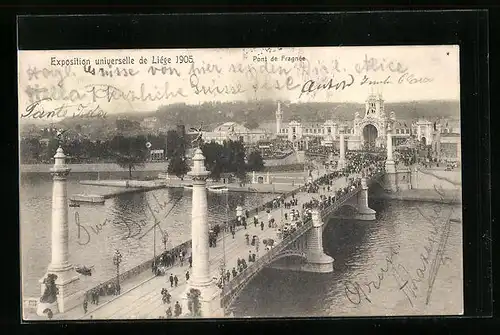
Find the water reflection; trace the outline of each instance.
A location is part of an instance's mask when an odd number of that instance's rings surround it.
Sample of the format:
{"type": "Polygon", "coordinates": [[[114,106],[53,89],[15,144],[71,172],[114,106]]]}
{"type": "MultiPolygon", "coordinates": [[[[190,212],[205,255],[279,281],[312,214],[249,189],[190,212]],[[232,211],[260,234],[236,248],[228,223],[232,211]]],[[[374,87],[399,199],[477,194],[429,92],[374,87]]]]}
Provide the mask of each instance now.
{"type": "Polygon", "coordinates": [[[460,213],[460,206],[438,205],[427,203],[372,201],[369,206],[377,211],[377,220],[373,222],[334,219],[329,221],[323,232],[323,245],[325,253],[334,258],[334,272],[329,274],[320,274],[281,270],[267,268],[260,272],[255,278],[243,291],[232,306],[235,316],[289,317],[294,316],[326,316],[420,314],[438,314],[453,311],[459,312],[463,303],[462,288],[461,224],[452,224],[444,261],[439,270],[434,287],[439,293],[433,291],[434,303],[430,309],[426,304],[425,297],[427,293],[426,282],[421,282],[411,303],[406,298],[395,278],[392,270],[386,273],[382,271],[393,266],[386,259],[395,264],[403,266],[412,274],[422,266],[421,253],[425,253],[426,242],[433,233],[433,227],[424,221],[416,208],[429,214],[438,206],[442,210],[453,209],[460,213]],[[360,283],[363,287],[369,301],[362,296],[359,304],[353,304],[347,299],[345,282],[360,283]],[[444,311],[442,306],[447,306],[448,310],[444,311]]]}
{"type": "MultiPolygon", "coordinates": [[[[169,236],[167,247],[172,247],[190,239],[191,191],[176,189],[161,189],[143,193],[130,193],[106,200],[104,205],[83,204],[79,207],[68,207],[70,263],[94,266],[93,277],[88,279],[96,282],[111,278],[116,270],[111,259],[115,249],[119,249],[123,256],[121,268],[125,270],[152,258],[154,253],[158,254],[163,250],[162,231],[169,236]],[[89,240],[86,244],[85,232],[77,226],[77,221],[89,232],[89,240]],[[156,219],[159,223],[157,228],[153,229],[156,219]]],[[[23,290],[24,296],[35,296],[39,294],[38,280],[43,276],[50,261],[50,235],[52,182],[49,174],[27,174],[21,178],[20,189],[20,214],[23,290]]],[[[270,199],[271,195],[259,194],[233,193],[226,194],[208,194],[209,224],[220,223],[234,217],[236,206],[240,205],[249,209],[270,199]]],[[[112,187],[96,187],[79,184],[77,179],[68,179],[68,195],[79,193],[101,193],[117,190],[112,187]]]]}

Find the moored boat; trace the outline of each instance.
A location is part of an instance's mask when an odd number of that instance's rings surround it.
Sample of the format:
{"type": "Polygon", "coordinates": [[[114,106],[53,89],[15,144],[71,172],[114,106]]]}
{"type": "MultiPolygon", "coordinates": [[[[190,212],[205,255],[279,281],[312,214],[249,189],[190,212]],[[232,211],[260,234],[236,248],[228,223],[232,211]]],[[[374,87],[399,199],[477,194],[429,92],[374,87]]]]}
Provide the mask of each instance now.
{"type": "Polygon", "coordinates": [[[76,272],[86,276],[91,276],[92,274],[92,268],[89,268],[85,266],[79,265],[77,265],[74,267],[76,272]]]}
{"type": "Polygon", "coordinates": [[[226,186],[222,185],[213,185],[215,186],[211,186],[207,187],[208,191],[215,193],[224,193],[228,192],[228,188],[226,186]]]}

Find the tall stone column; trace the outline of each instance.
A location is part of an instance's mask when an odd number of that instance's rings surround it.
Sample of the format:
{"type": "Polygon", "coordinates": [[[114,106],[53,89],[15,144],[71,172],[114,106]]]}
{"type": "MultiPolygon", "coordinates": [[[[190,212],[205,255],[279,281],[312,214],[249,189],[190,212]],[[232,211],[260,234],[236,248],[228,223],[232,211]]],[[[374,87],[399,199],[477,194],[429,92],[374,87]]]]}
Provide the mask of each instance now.
{"type": "Polygon", "coordinates": [[[323,227],[324,223],[321,217],[319,210],[315,209],[312,212],[312,228],[308,231],[306,236],[307,242],[306,255],[307,261],[304,265],[301,270],[306,272],[327,273],[333,272],[333,265],[334,259],[324,253],[322,240],[323,238],[323,227]]]}
{"type": "Polygon", "coordinates": [[[67,187],[67,180],[70,170],[65,163],[65,154],[60,146],[56,152],[54,165],[50,170],[53,177],[52,208],[51,241],[51,262],[48,268],[49,272],[65,272],[73,267],[69,262],[68,239],[69,241],[68,230],[68,210],[67,187]]]}
{"type": "Polygon", "coordinates": [[[340,137],[340,142],[339,146],[340,150],[340,157],[338,163],[338,168],[340,169],[344,169],[346,165],[345,154],[345,137],[344,133],[341,133],[339,139],[340,137]]]}
{"type": "Polygon", "coordinates": [[[191,170],[188,174],[192,179],[193,186],[192,193],[192,213],[191,224],[192,246],[192,267],[190,270],[191,276],[183,297],[184,301],[184,306],[183,311],[189,314],[187,294],[192,289],[196,289],[200,291],[201,317],[211,317],[220,316],[221,312],[220,299],[220,290],[213,281],[210,271],[209,252],[209,232],[207,203],[206,180],[209,174],[204,165],[205,158],[202,153],[201,149],[197,147],[193,159],[193,166],[191,170]]]}
{"type": "Polygon", "coordinates": [[[357,210],[356,219],[366,221],[372,221],[376,219],[376,211],[368,207],[368,187],[367,182],[364,176],[361,180],[361,189],[357,195],[357,210]]]}
{"type": "MultiPolygon", "coordinates": [[[[54,165],[50,170],[53,177],[52,207],[51,230],[51,261],[48,267],[46,275],[39,280],[41,287],[41,295],[43,296],[45,289],[44,279],[49,274],[53,274],[57,276],[55,283],[59,292],[57,296],[57,310],[53,310],[54,307],[50,308],[54,314],[59,312],[63,313],[80,303],[82,299],[83,294],[79,289],[79,276],[74,269],[73,265],[69,261],[69,238],[68,215],[67,180],[70,170],[64,161],[66,157],[61,147],[59,147],[54,157],[55,161],[54,165]]],[[[38,315],[43,315],[43,309],[48,308],[43,303],[39,303],[37,310],[38,315]]]]}
{"type": "Polygon", "coordinates": [[[386,147],[387,151],[387,158],[385,163],[386,177],[386,182],[385,189],[392,191],[397,191],[397,186],[396,179],[397,177],[396,172],[396,168],[395,163],[393,159],[392,136],[392,131],[389,126],[386,133],[387,143],[386,147]]]}

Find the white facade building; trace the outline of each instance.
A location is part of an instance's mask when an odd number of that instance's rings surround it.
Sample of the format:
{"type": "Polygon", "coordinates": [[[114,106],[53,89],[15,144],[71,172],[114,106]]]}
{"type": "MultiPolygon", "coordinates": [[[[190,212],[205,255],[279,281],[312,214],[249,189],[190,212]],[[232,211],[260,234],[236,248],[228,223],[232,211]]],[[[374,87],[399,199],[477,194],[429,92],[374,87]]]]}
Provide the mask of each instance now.
{"type": "Polygon", "coordinates": [[[268,139],[268,134],[265,130],[259,129],[254,129],[250,130],[244,126],[234,122],[227,122],[214,128],[213,131],[207,132],[203,132],[202,137],[205,142],[215,142],[221,144],[225,141],[229,140],[236,141],[241,141],[248,144],[254,144],[260,141],[268,139]]]}
{"type": "MultiPolygon", "coordinates": [[[[307,149],[310,141],[319,138],[323,146],[338,146],[339,134],[345,134],[348,150],[359,150],[365,147],[385,147],[387,143],[387,128],[391,125],[392,133],[392,142],[395,146],[406,143],[411,136],[426,145],[432,145],[434,136],[434,124],[428,120],[420,119],[416,122],[408,121],[398,121],[394,112],[387,113],[385,109],[385,102],[381,94],[370,93],[365,102],[365,111],[363,117],[356,111],[353,122],[336,122],[332,120],[327,120],[323,123],[305,123],[295,120],[283,124],[283,112],[279,103],[276,112],[276,136],[286,139],[294,144],[294,148],[301,150],[307,149]]],[[[459,133],[459,125],[446,123],[446,127],[443,127],[442,133],[459,133]]]]}

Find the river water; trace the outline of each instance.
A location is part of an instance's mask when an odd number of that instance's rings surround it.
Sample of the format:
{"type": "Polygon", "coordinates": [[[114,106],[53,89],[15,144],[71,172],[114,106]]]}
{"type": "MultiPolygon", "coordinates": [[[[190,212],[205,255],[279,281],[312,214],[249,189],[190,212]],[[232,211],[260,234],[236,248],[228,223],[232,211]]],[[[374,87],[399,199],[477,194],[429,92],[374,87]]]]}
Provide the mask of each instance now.
{"type": "Polygon", "coordinates": [[[418,202],[388,201],[370,201],[370,207],[377,211],[377,222],[331,219],[323,231],[323,250],[334,259],[334,272],[329,274],[318,274],[266,268],[251,281],[233,304],[233,312],[235,316],[283,317],[330,316],[378,316],[401,315],[450,315],[463,313],[462,234],[461,218],[461,206],[418,202]],[[437,256],[437,251],[441,243],[445,250],[437,256]],[[440,260],[438,267],[433,266],[433,259],[440,260]],[[452,221],[446,220],[450,214],[452,221]]]}
{"type": "MultiPolygon", "coordinates": [[[[376,200],[370,196],[370,207],[377,211],[377,220],[373,222],[333,219],[328,222],[323,233],[324,251],[335,259],[333,274],[307,273],[266,268],[251,281],[232,305],[234,316],[259,316],[263,317],[298,316],[453,315],[463,312],[462,237],[461,206],[419,202],[376,200]]],[[[95,281],[113,277],[115,269],[112,263],[113,251],[118,248],[123,256],[123,269],[127,269],[153,257],[153,232],[146,233],[154,221],[152,210],[169,236],[168,246],[176,245],[190,239],[191,194],[181,189],[163,189],[144,193],[126,194],[107,200],[104,205],[88,205],[69,209],[71,263],[95,266],[95,281]],[[86,232],[80,228],[80,239],[75,221],[75,212],[79,217],[80,225],[87,227],[86,232]],[[94,226],[104,223],[101,231],[94,226]],[[143,222],[137,226],[131,222],[143,222]]],[[[42,277],[50,261],[51,180],[49,175],[28,174],[22,177],[20,191],[23,294],[25,296],[39,296],[38,279],[42,277]]],[[[236,205],[243,204],[247,209],[270,199],[273,195],[231,193],[227,195],[208,194],[209,221],[213,223],[223,221],[228,217],[234,217],[236,205]],[[227,202],[230,209],[226,215],[227,202]]],[[[68,181],[68,195],[81,192],[94,193],[108,189],[81,185],[75,179],[68,181]]],[[[163,250],[159,231],[156,242],[157,253],[163,250]]],[[[91,179],[85,174],[76,178],[91,179]]]]}
{"type": "MultiPolygon", "coordinates": [[[[93,276],[86,278],[86,282],[101,282],[114,277],[116,269],[112,260],[115,249],[119,249],[123,256],[121,270],[126,270],[153,258],[155,234],[152,228],[156,218],[161,222],[156,231],[156,253],[161,253],[164,249],[160,229],[168,235],[167,249],[190,240],[191,192],[177,189],[162,189],[141,193],[125,194],[106,200],[104,205],[83,204],[77,208],[69,207],[69,233],[70,263],[94,266],[93,276]],[[80,226],[78,230],[77,221],[80,226]]],[[[23,293],[23,297],[35,297],[40,295],[40,287],[38,281],[44,275],[51,258],[50,251],[52,182],[49,174],[23,174],[20,180],[20,215],[23,293]]],[[[271,199],[273,194],[239,193],[231,193],[226,194],[208,193],[209,223],[220,223],[236,216],[235,210],[238,205],[250,209],[271,199]]],[[[112,187],[99,187],[78,184],[80,179],[95,179],[95,174],[78,173],[72,175],[68,182],[68,196],[79,193],[98,194],[117,189],[112,187]]]]}

